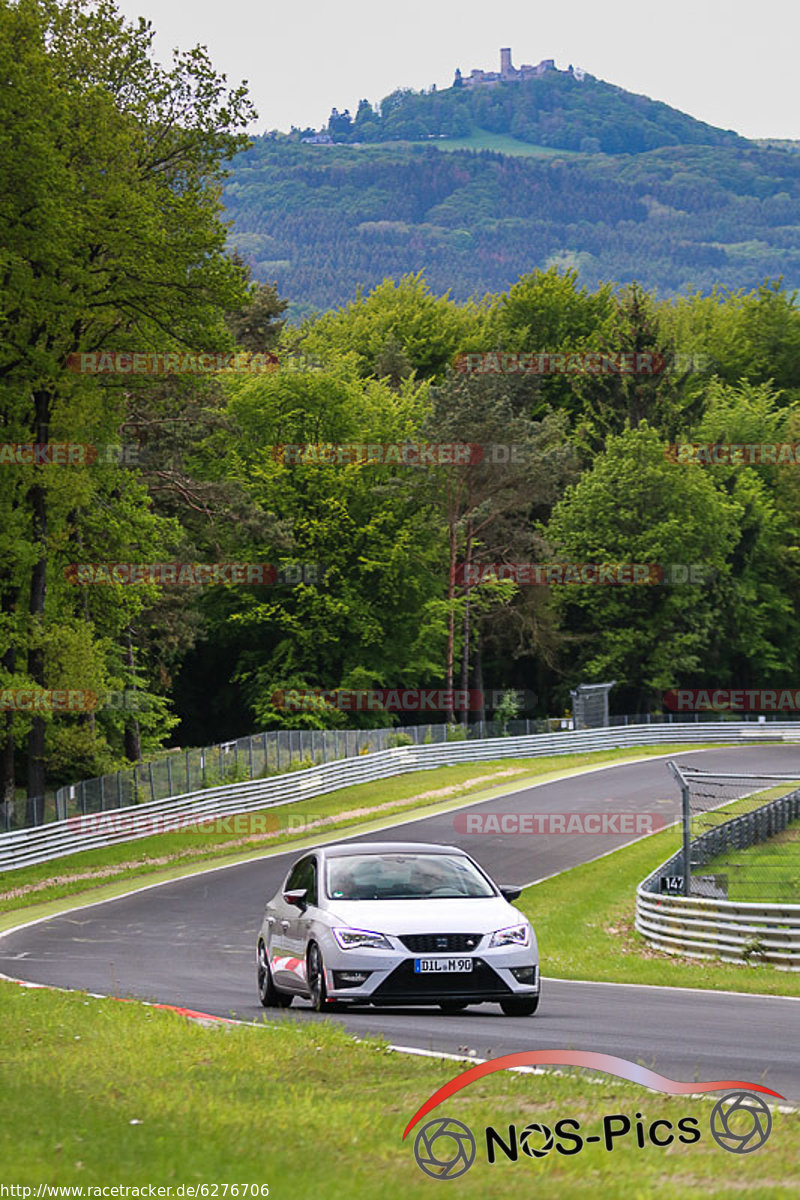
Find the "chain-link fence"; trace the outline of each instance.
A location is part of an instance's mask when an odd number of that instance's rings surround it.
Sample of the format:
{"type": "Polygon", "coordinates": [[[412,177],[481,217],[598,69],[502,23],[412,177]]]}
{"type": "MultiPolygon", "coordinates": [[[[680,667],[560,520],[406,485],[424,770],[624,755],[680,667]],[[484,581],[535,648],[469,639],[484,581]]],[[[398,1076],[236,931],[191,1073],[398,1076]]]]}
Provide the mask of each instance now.
{"type": "MultiPolygon", "coordinates": [[[[166,751],[156,759],[95,778],[80,781],[34,799],[0,803],[0,832],[7,832],[73,816],[116,809],[151,800],[164,799],[208,787],[266,777],[400,745],[418,745],[506,736],[519,736],[573,729],[571,717],[534,720],[477,721],[467,725],[430,724],[366,730],[285,730],[265,732],[206,747],[166,751]]],[[[608,717],[608,727],[647,724],[676,724],[732,719],[739,721],[752,719],[741,714],[669,713],[625,715],[608,717]]],[[[786,721],[785,713],[768,719],[786,721]]],[[[763,725],[765,721],[753,716],[754,724],[763,725]]]]}
{"type": "Polygon", "coordinates": [[[365,730],[285,730],[265,732],[205,747],[167,751],[162,757],[109,774],[68,785],[44,797],[0,804],[0,833],[74,816],[100,812],[225,784],[263,778],[401,745],[422,745],[471,739],[541,733],[571,727],[571,721],[560,720],[511,720],[505,723],[486,721],[466,725],[433,724],[365,730]]]}
{"type": "Polygon", "coordinates": [[[744,902],[800,903],[800,771],[796,776],[772,774],[729,774],[704,771],[691,766],[669,764],[681,788],[683,850],[670,871],[665,871],[660,882],[662,891],[744,902]]]}

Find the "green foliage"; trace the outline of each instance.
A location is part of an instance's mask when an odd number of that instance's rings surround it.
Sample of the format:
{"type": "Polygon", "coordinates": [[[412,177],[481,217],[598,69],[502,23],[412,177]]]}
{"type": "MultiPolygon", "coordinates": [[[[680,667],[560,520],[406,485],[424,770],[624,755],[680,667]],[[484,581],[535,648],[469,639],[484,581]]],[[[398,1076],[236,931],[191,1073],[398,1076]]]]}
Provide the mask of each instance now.
{"type": "MultiPolygon", "coordinates": [[[[303,147],[294,135],[247,140],[242,131],[253,116],[243,88],[227,91],[200,48],[178,55],[168,69],[153,63],[151,28],[127,24],[111,3],[0,0],[0,159],[3,178],[0,381],[1,443],[140,443],[142,463],[0,464],[0,687],[135,692],[139,707],[64,714],[11,711],[0,713],[0,801],[27,775],[30,791],[153,756],[169,738],[202,745],[259,728],[392,727],[394,713],[346,711],[323,697],[338,690],[413,687],[537,688],[540,716],[562,709],[569,684],[617,677],[617,705],[642,710],[673,685],[764,686],[795,680],[800,656],[800,470],[795,464],[682,465],[664,455],[665,441],[800,442],[800,314],[796,301],[800,158],[786,150],[757,147],[646,101],[559,73],[520,88],[391,94],[376,112],[366,100],[331,123],[337,140],[492,136],[553,154],[443,153],[433,146],[303,147]],[[460,566],[550,559],[699,565],[706,582],[675,586],[525,587],[506,580],[471,586],[460,566]],[[226,350],[275,350],[282,365],[270,374],[191,378],[83,375],[68,369],[68,355],[98,350],[226,350]],[[302,569],[273,586],[77,586],[76,563],[251,562],[302,569]],[[474,376],[453,369],[462,352],[650,352],[670,366],[660,375],[474,376]],[[299,460],[293,446],[377,446],[408,442],[513,447],[516,454],[422,467],[350,456],[299,460]],[[319,698],[294,711],[281,694],[295,687],[319,698]],[[227,252],[222,199],[240,252],[227,252]]],[[[448,712],[449,737],[465,736],[448,712]]]]}
{"type": "MultiPolygon", "coordinates": [[[[239,129],[253,117],[243,89],[227,92],[201,48],[177,56],[168,70],[151,60],[152,29],[143,21],[129,26],[112,4],[34,0],[18,5],[0,3],[0,69],[6,82],[0,102],[4,205],[1,230],[4,267],[0,295],[4,324],[0,400],[4,438],[17,443],[77,442],[102,445],[118,441],[130,396],[114,379],[81,377],[66,369],[69,356],[103,348],[157,351],[230,344],[222,313],[243,302],[243,269],[226,256],[219,198],[222,162],[247,144],[239,129]]],[[[70,563],[162,556],[178,527],[153,511],[147,491],[126,469],[83,462],[69,467],[5,465],[2,510],[9,542],[0,572],[0,609],[9,640],[1,646],[3,683],[96,690],[134,684],[137,666],[129,651],[132,625],[155,595],[152,588],[101,587],[91,596],[64,578],[70,563]]],[[[48,765],[52,774],[93,762],[97,769],[121,754],[118,721],[102,712],[95,722],[79,715],[38,713],[3,719],[3,793],[13,790],[15,746],[26,740],[29,791],[42,794],[48,765]]],[[[168,714],[154,705],[151,730],[160,741],[171,726],[168,714]]]]}
{"type": "Polygon", "coordinates": [[[579,82],[570,71],[552,71],[524,82],[501,82],[489,87],[465,88],[458,72],[453,87],[443,91],[415,92],[410,89],[398,89],[381,102],[379,114],[372,111],[366,101],[361,101],[355,127],[346,109],[343,115],[334,109],[327,129],[337,141],[382,141],[458,135],[465,125],[513,135],[526,142],[574,150],[594,149],[609,153],[637,154],[661,146],[684,144],[716,146],[746,144],[737,134],[710,126],[659,102],[635,95],[587,75],[579,82]]]}
{"type": "Polygon", "coordinates": [[[519,698],[515,691],[506,691],[497,707],[494,711],[494,720],[501,724],[504,737],[507,732],[507,723],[511,720],[515,719],[519,716],[521,709],[519,698]]]}
{"type": "MultiPolygon", "coordinates": [[[[511,289],[521,275],[551,265],[578,267],[581,284],[595,290],[602,283],[638,283],[663,295],[759,288],[766,278],[784,278],[789,288],[800,286],[800,251],[795,230],[800,218],[800,155],[747,143],[711,145],[682,144],[638,153],[578,154],[547,150],[520,157],[511,152],[533,147],[506,134],[483,132],[465,141],[315,147],[264,136],[236,158],[223,196],[233,224],[231,238],[260,280],[277,282],[280,293],[290,298],[289,321],[298,322],[310,310],[325,310],[347,303],[357,290],[418,273],[423,263],[430,288],[461,301],[511,289]]],[[[770,321],[757,321],[744,332],[766,351],[765,366],[774,363],[778,348],[785,368],[799,357],[780,332],[789,305],[786,298],[772,304],[770,321]]],[[[741,337],[725,344],[740,363],[749,354],[741,337]]]]}
{"type": "Polygon", "coordinates": [[[387,738],[387,748],[393,748],[410,745],[414,744],[413,738],[408,734],[403,732],[399,732],[394,734],[389,734],[387,738]]]}
{"type": "MultiPolygon", "coordinates": [[[[725,581],[730,573],[730,558],[738,541],[737,521],[742,509],[698,467],[685,467],[665,459],[663,438],[644,421],[639,427],[608,439],[606,448],[576,485],[567,489],[544,533],[553,550],[552,560],[583,563],[698,564],[707,577],[725,581]]],[[[645,711],[650,702],[681,679],[702,669],[705,650],[720,616],[711,586],[674,586],[645,583],[637,585],[578,585],[556,589],[555,603],[574,644],[571,677],[589,681],[618,680],[626,687],[629,703],[640,702],[631,711],[645,711]]]]}

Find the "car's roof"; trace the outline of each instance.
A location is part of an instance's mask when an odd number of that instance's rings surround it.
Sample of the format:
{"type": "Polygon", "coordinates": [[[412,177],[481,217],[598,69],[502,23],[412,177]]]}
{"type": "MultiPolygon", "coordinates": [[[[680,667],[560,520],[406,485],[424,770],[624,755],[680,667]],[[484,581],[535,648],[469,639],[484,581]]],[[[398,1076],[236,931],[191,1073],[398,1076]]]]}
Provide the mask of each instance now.
{"type": "Polygon", "coordinates": [[[320,847],[318,851],[328,857],[338,857],[367,854],[383,854],[387,853],[408,854],[434,854],[447,853],[465,855],[465,851],[455,846],[432,843],[402,842],[345,842],[320,847]]]}

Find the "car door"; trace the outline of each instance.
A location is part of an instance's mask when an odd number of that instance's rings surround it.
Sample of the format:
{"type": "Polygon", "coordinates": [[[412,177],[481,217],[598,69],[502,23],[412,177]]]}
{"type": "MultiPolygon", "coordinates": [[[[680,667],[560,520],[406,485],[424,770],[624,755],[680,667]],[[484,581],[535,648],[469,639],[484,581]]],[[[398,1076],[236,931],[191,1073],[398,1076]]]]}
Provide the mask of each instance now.
{"type": "Polygon", "coordinates": [[[297,864],[297,876],[291,887],[306,889],[306,907],[302,909],[296,906],[288,906],[288,927],[285,932],[286,964],[287,973],[285,986],[295,991],[305,991],[307,984],[305,954],[309,926],[316,914],[317,898],[317,857],[310,855],[297,864]]]}
{"type": "Polygon", "coordinates": [[[294,990],[296,977],[292,967],[289,943],[289,934],[292,918],[299,910],[283,901],[283,893],[305,885],[300,882],[304,859],[292,867],[281,889],[267,910],[268,940],[268,950],[272,975],[276,986],[284,990],[294,990]]]}

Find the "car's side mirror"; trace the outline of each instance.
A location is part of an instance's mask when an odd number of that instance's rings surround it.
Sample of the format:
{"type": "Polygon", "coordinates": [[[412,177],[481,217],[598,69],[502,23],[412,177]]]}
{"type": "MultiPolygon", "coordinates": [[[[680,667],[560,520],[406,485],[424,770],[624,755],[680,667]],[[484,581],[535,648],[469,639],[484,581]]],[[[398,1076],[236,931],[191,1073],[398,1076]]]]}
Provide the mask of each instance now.
{"type": "Polygon", "coordinates": [[[508,902],[512,902],[520,897],[522,893],[522,888],[515,885],[501,885],[499,889],[502,895],[508,902]]]}
{"type": "Polygon", "coordinates": [[[307,894],[307,889],[303,888],[301,889],[295,889],[283,892],[283,899],[288,905],[297,906],[302,912],[307,906],[306,898],[307,894]]]}

